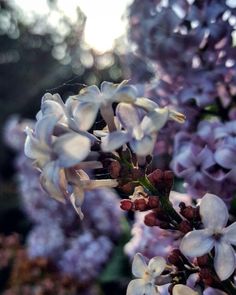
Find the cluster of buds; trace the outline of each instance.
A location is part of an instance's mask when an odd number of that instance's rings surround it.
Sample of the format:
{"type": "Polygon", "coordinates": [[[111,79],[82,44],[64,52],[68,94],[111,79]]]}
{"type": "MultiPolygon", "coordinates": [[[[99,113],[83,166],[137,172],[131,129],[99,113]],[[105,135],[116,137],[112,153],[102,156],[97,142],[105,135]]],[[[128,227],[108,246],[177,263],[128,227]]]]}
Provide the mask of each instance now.
{"type": "Polygon", "coordinates": [[[126,211],[145,211],[158,208],[159,206],[159,201],[158,197],[154,196],[150,196],[147,194],[142,186],[139,186],[135,187],[133,195],[130,196],[130,199],[125,199],[121,200],[120,205],[121,209],[125,210],[126,211]]]}

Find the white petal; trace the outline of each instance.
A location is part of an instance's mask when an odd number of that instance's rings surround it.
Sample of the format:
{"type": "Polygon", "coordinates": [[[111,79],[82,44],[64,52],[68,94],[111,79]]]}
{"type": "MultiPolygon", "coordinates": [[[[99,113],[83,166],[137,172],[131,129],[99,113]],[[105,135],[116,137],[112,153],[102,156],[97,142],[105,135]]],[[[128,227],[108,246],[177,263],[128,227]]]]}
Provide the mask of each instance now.
{"type": "Polygon", "coordinates": [[[228,227],[224,229],[223,234],[224,232],[224,237],[223,235],[224,240],[231,244],[234,244],[232,245],[236,246],[236,222],[235,222],[229,226],[228,227]]]}
{"type": "Polygon", "coordinates": [[[50,149],[44,144],[40,142],[33,136],[33,132],[31,129],[27,128],[26,130],[27,134],[26,141],[25,139],[24,151],[25,155],[31,159],[36,159],[38,163],[42,166],[49,161],[50,157],[49,152],[50,154],[50,149]]]}
{"type": "Polygon", "coordinates": [[[84,215],[81,209],[81,205],[83,204],[84,198],[84,190],[80,187],[76,186],[75,188],[74,186],[74,190],[73,194],[70,195],[70,200],[75,210],[78,214],[81,220],[82,219],[84,218],[84,215]]]}
{"type": "Polygon", "coordinates": [[[135,100],[135,105],[140,107],[144,109],[149,112],[154,110],[154,109],[159,107],[155,102],[147,98],[141,97],[143,98],[137,98],[136,102],[135,100]]]}
{"type": "Polygon", "coordinates": [[[180,284],[176,284],[178,285],[175,285],[172,292],[173,292],[173,295],[198,295],[198,293],[194,291],[190,288],[187,286],[180,284]]]}
{"type": "Polygon", "coordinates": [[[127,133],[120,131],[113,131],[115,132],[110,133],[106,136],[102,138],[102,142],[101,146],[103,151],[107,152],[117,150],[115,149],[119,148],[129,140],[129,136],[127,133]]]}
{"type": "Polygon", "coordinates": [[[137,277],[142,278],[147,270],[147,265],[145,257],[141,254],[140,253],[136,253],[133,260],[132,267],[132,271],[133,275],[137,277]]]}
{"type": "Polygon", "coordinates": [[[164,270],[166,266],[166,260],[162,257],[156,256],[158,257],[154,257],[149,261],[148,266],[148,270],[150,270],[150,273],[151,271],[153,277],[159,276],[164,270]]]}
{"type": "Polygon", "coordinates": [[[225,280],[230,277],[233,272],[235,268],[236,261],[235,260],[235,254],[234,250],[232,246],[222,241],[221,242],[215,244],[215,249],[214,266],[217,274],[222,281],[225,280]]]}
{"type": "Polygon", "coordinates": [[[183,116],[183,114],[170,109],[169,110],[169,118],[179,123],[184,123],[186,118],[184,114],[183,116]]]}
{"type": "Polygon", "coordinates": [[[157,131],[161,129],[166,123],[167,122],[169,117],[169,113],[167,108],[156,108],[155,110],[151,112],[146,115],[147,118],[144,117],[144,118],[141,124],[142,124],[142,127],[145,131],[145,129],[149,130],[149,132],[157,131]]]}
{"type": "Polygon", "coordinates": [[[220,198],[215,195],[207,193],[202,199],[200,205],[200,213],[202,220],[203,223],[206,229],[207,228],[212,229],[216,231],[220,230],[226,226],[228,219],[228,212],[227,208],[225,204],[220,198]]]}
{"type": "Polygon", "coordinates": [[[48,115],[43,117],[38,121],[37,122],[35,126],[35,132],[36,138],[40,141],[44,142],[45,144],[50,145],[53,132],[53,131],[58,120],[58,118],[54,116],[50,115],[48,115]]]}
{"type": "MultiPolygon", "coordinates": [[[[129,284],[127,290],[126,295],[144,295],[144,294],[146,295],[145,292],[145,281],[142,279],[134,279],[136,280],[132,280],[129,284]]],[[[146,294],[148,295],[150,294],[146,294]]]]}
{"type": "Polygon", "coordinates": [[[180,249],[183,254],[190,257],[199,257],[209,252],[212,248],[214,244],[214,240],[212,239],[210,234],[205,230],[196,230],[186,234],[182,240],[180,245],[180,249]]]}
{"type": "Polygon", "coordinates": [[[156,142],[156,136],[150,136],[146,135],[140,140],[131,139],[133,140],[129,142],[131,143],[130,144],[131,148],[135,154],[136,153],[139,156],[146,156],[152,153],[156,142]]]}
{"type": "Polygon", "coordinates": [[[129,131],[133,130],[133,128],[138,126],[140,123],[140,117],[137,108],[136,109],[133,105],[126,103],[121,103],[117,106],[116,110],[116,114],[117,118],[123,127],[129,131]]]}
{"type": "Polygon", "coordinates": [[[74,133],[69,133],[59,137],[53,144],[53,148],[59,159],[59,163],[61,167],[71,167],[77,164],[83,160],[87,157],[90,151],[90,147],[91,145],[90,141],[87,137],[74,133]]]}
{"type": "Polygon", "coordinates": [[[79,101],[95,103],[100,103],[100,99],[99,101],[98,99],[100,95],[101,94],[99,89],[96,85],[92,85],[84,88],[79,92],[79,95],[73,96],[72,95],[72,99],[78,99],[79,101]]]}
{"type": "Polygon", "coordinates": [[[98,105],[93,103],[79,102],[75,109],[73,113],[74,119],[77,124],[79,129],[83,131],[86,131],[91,128],[95,121],[97,116],[98,110],[98,105]]]}

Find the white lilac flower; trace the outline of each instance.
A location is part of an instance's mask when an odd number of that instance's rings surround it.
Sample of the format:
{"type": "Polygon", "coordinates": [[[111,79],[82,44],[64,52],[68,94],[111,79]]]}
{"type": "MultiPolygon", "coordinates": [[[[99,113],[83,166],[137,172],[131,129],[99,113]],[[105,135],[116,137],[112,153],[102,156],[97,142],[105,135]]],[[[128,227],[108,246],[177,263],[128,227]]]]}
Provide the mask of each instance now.
{"type": "Polygon", "coordinates": [[[141,295],[145,294],[152,295],[156,295],[160,294],[158,291],[157,284],[156,286],[156,281],[161,274],[164,270],[166,266],[166,262],[164,258],[162,257],[153,257],[147,265],[145,257],[142,254],[138,253],[134,256],[134,258],[132,266],[132,271],[133,275],[138,278],[131,281],[128,286],[126,295],[141,295]]]}
{"type": "Polygon", "coordinates": [[[189,287],[185,285],[180,284],[176,284],[178,285],[175,285],[172,292],[173,292],[173,295],[198,295],[199,293],[193,290],[189,287]]]}
{"type": "Polygon", "coordinates": [[[236,222],[227,227],[226,226],[229,216],[227,208],[223,201],[215,195],[211,194],[206,194],[201,201],[200,206],[200,213],[204,227],[204,229],[196,230],[192,231],[185,235],[180,245],[180,249],[186,256],[193,257],[199,257],[210,252],[215,247],[214,266],[215,270],[220,279],[223,280],[227,279],[234,271],[236,264],[234,248],[230,245],[236,245],[236,222]]]}
{"type": "Polygon", "coordinates": [[[109,134],[102,138],[102,149],[105,151],[112,151],[120,147],[128,142],[133,152],[140,156],[145,156],[151,154],[154,148],[156,142],[157,136],[157,132],[164,126],[168,119],[172,119],[180,122],[184,122],[184,115],[168,109],[169,108],[159,108],[157,107],[151,111],[144,113],[141,109],[136,107],[133,105],[125,103],[120,103],[116,109],[116,114],[119,121],[124,130],[118,130],[109,134]]]}

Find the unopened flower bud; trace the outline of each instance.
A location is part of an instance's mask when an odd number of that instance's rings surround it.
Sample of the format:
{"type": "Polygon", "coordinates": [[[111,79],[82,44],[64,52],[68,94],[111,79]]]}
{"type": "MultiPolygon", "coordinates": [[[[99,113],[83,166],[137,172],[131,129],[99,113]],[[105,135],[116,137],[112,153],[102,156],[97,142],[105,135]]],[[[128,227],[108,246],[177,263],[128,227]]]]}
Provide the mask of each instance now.
{"type": "Polygon", "coordinates": [[[148,177],[149,181],[152,182],[153,185],[157,185],[159,183],[163,181],[163,173],[160,169],[156,169],[156,170],[149,174],[148,177]]]}
{"type": "Polygon", "coordinates": [[[159,226],[160,223],[156,216],[155,212],[152,212],[148,213],[146,216],[145,214],[144,221],[145,225],[152,227],[153,226],[159,226]]]}
{"type": "Polygon", "coordinates": [[[192,227],[188,221],[187,220],[183,220],[183,222],[182,220],[178,226],[178,229],[185,234],[191,231],[192,231],[192,227]]]}
{"type": "Polygon", "coordinates": [[[195,218],[196,214],[196,209],[190,206],[189,206],[185,207],[186,208],[180,210],[181,215],[187,219],[189,220],[193,220],[195,218]]]}
{"type": "Polygon", "coordinates": [[[141,199],[143,198],[134,200],[134,206],[135,210],[144,211],[148,208],[147,201],[146,203],[145,199],[141,199]]]}
{"type": "Polygon", "coordinates": [[[163,175],[164,181],[166,186],[171,189],[173,185],[174,177],[174,173],[172,171],[168,170],[166,170],[163,175]]]}
{"type": "Polygon", "coordinates": [[[149,208],[154,209],[152,208],[157,208],[159,207],[159,203],[160,203],[158,198],[155,196],[149,196],[148,199],[148,204],[149,208]]]}
{"type": "Polygon", "coordinates": [[[170,220],[170,219],[163,209],[159,208],[156,208],[155,211],[157,218],[162,221],[169,222],[170,220]]]}
{"type": "Polygon", "coordinates": [[[120,201],[120,208],[126,211],[129,211],[133,209],[133,204],[131,200],[127,199],[124,199],[120,201]]]}

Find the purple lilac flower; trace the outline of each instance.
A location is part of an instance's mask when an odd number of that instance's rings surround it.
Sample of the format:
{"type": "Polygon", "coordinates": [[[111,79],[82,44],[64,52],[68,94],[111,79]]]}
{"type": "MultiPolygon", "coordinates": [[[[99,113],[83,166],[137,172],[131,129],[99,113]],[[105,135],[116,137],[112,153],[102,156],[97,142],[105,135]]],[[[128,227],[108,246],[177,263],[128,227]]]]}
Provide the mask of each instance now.
{"type": "Polygon", "coordinates": [[[58,263],[61,270],[63,272],[77,278],[82,282],[87,282],[97,277],[101,270],[103,266],[109,257],[113,246],[111,241],[105,236],[100,236],[96,238],[90,233],[87,230],[87,232],[72,240],[67,250],[63,254],[61,258],[58,263]]]}
{"type": "Polygon", "coordinates": [[[56,259],[62,255],[65,245],[65,237],[63,232],[59,225],[52,223],[55,221],[51,220],[50,225],[46,224],[41,224],[34,227],[29,234],[27,238],[27,245],[28,253],[31,258],[40,257],[44,257],[56,259]]]}
{"type": "Polygon", "coordinates": [[[113,240],[117,239],[121,231],[120,223],[122,215],[122,211],[120,209],[120,203],[116,193],[112,189],[98,189],[93,191],[87,192],[85,200],[83,207],[83,211],[84,211],[87,217],[85,223],[84,221],[84,226],[89,229],[93,229],[101,234],[109,237],[113,240]]]}
{"type": "MultiPolygon", "coordinates": [[[[153,67],[156,71],[159,82],[155,84],[154,89],[161,90],[164,81],[165,88],[172,103],[188,103],[193,99],[201,107],[213,103],[217,95],[222,99],[223,105],[227,105],[227,101],[229,97],[226,88],[233,94],[232,89],[235,84],[234,78],[235,72],[235,53],[231,35],[234,29],[232,18],[235,14],[235,10],[228,5],[225,1],[218,1],[212,0],[207,2],[195,1],[190,2],[185,0],[181,1],[145,1],[145,6],[140,0],[136,0],[131,4],[129,12],[130,20],[130,27],[129,36],[131,41],[136,44],[136,54],[143,57],[147,62],[152,61],[153,67]]],[[[134,70],[133,75],[140,71],[134,70]]]]}
{"type": "Polygon", "coordinates": [[[180,132],[175,136],[174,157],[171,165],[173,170],[178,177],[183,177],[186,184],[187,191],[195,197],[200,197],[209,190],[227,200],[231,199],[235,190],[236,180],[235,176],[236,170],[236,165],[234,158],[236,144],[235,143],[235,121],[223,124],[218,121],[201,121],[196,132],[192,134],[185,132],[180,132]],[[224,185],[227,180],[227,187],[224,185]]]}

